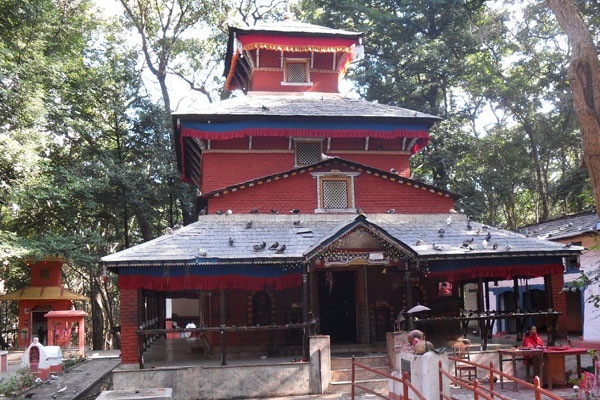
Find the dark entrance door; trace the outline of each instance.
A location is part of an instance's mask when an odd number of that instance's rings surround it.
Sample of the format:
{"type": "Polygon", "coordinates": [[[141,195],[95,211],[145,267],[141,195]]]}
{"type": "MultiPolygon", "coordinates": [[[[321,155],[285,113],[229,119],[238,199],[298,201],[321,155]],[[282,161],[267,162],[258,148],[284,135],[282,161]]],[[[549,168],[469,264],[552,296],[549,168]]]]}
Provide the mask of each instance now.
{"type": "Polygon", "coordinates": [[[356,343],[356,311],[355,288],[355,273],[352,271],[337,271],[331,272],[320,271],[318,275],[318,287],[321,334],[330,335],[331,343],[356,343]]]}

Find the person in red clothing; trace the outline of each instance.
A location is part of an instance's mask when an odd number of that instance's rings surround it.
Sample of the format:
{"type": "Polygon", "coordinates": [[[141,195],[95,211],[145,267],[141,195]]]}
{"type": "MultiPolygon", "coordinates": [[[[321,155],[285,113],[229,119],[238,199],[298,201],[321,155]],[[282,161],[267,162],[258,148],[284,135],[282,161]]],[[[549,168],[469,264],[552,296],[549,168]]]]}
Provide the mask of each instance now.
{"type": "Polygon", "coordinates": [[[534,348],[539,348],[544,347],[544,344],[542,340],[537,334],[537,329],[535,325],[533,325],[527,330],[525,338],[523,340],[523,347],[534,348]]]}
{"type": "MultiPolygon", "coordinates": [[[[522,347],[527,348],[541,348],[545,346],[542,340],[537,334],[537,329],[535,325],[532,325],[526,332],[526,336],[524,337],[522,347]]],[[[539,367],[537,361],[534,366],[534,360],[532,355],[524,355],[523,362],[527,369],[527,373],[529,377],[529,366],[533,366],[535,374],[536,370],[538,375],[540,374],[539,367]]]]}

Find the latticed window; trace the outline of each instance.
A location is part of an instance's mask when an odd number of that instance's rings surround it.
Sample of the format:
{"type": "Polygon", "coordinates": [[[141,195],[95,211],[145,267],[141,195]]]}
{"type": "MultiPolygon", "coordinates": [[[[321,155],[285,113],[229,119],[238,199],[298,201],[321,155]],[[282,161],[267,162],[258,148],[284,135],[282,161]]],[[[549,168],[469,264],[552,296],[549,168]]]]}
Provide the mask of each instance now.
{"type": "Polygon", "coordinates": [[[285,63],[286,71],[286,82],[293,83],[304,83],[308,82],[308,73],[307,69],[308,65],[307,62],[293,62],[289,61],[285,63]]]}
{"type": "Polygon", "coordinates": [[[321,179],[321,183],[322,203],[321,208],[326,209],[344,209],[349,208],[349,179],[345,178],[339,179],[321,179]]]}
{"type": "Polygon", "coordinates": [[[296,165],[300,166],[305,165],[310,165],[319,162],[321,159],[321,142],[296,141],[296,165]]]}

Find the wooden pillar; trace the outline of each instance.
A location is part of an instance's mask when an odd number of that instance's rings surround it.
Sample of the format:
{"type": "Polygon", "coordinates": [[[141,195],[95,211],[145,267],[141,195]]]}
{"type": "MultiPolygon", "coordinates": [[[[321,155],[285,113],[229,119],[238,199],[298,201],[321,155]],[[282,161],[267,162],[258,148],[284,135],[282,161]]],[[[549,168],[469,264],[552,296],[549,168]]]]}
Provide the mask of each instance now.
{"type": "Polygon", "coordinates": [[[306,272],[302,274],[302,285],[303,303],[302,302],[303,322],[304,326],[303,333],[303,354],[305,359],[309,360],[310,355],[309,350],[309,330],[307,325],[308,321],[308,275],[306,272]]]}
{"type": "MultiPolygon", "coordinates": [[[[407,261],[405,265],[404,277],[405,279],[406,303],[407,311],[413,307],[412,300],[412,288],[410,275],[409,264],[407,261]]],[[[414,329],[413,318],[411,314],[408,314],[407,323],[408,329],[409,331],[414,329]]],[[[417,260],[417,269],[419,264],[417,260]]]]}
{"type": "MultiPolygon", "coordinates": [[[[519,283],[517,277],[513,277],[514,304],[515,312],[520,312],[519,289],[519,283]]],[[[515,318],[517,334],[516,337],[517,341],[521,342],[523,331],[522,322],[521,318],[515,318]]]]}
{"type": "Polygon", "coordinates": [[[482,278],[478,278],[477,285],[477,310],[480,314],[483,310],[484,312],[483,295],[483,291],[482,278]]]}
{"type": "Polygon", "coordinates": [[[225,329],[224,331],[225,325],[225,293],[224,289],[220,289],[220,320],[221,332],[220,330],[221,338],[221,365],[227,365],[226,356],[226,344],[225,329]]]}

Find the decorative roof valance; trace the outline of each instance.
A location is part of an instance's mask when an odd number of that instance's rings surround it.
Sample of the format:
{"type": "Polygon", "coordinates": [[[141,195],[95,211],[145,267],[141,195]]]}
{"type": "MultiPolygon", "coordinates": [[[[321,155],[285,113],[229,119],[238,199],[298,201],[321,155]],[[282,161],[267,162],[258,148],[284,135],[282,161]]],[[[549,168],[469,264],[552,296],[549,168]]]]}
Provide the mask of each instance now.
{"type": "Polygon", "coordinates": [[[301,286],[302,284],[301,270],[300,266],[280,265],[275,264],[269,265],[221,265],[158,267],[135,267],[121,268],[119,272],[119,281],[118,285],[120,289],[136,289],[143,288],[152,290],[171,291],[191,289],[209,290],[226,289],[257,290],[279,290],[301,286]]]}
{"type": "Polygon", "coordinates": [[[451,259],[429,262],[428,271],[428,276],[455,282],[463,280],[470,280],[479,278],[498,279],[511,279],[514,277],[525,277],[530,278],[554,274],[562,274],[564,269],[562,262],[562,257],[499,257],[495,258],[469,259],[451,259]]]}
{"type": "Polygon", "coordinates": [[[356,39],[338,38],[316,37],[272,35],[266,34],[253,34],[249,35],[242,35],[237,38],[242,44],[243,50],[248,50],[263,49],[279,51],[310,52],[321,52],[325,53],[344,52],[352,52],[352,46],[356,43],[356,39]]]}
{"type": "Polygon", "coordinates": [[[216,123],[185,121],[181,121],[181,137],[192,137],[210,140],[226,140],[248,136],[257,136],[326,137],[349,138],[362,138],[367,137],[388,139],[403,138],[418,138],[424,140],[410,150],[413,154],[428,143],[430,137],[426,126],[418,123],[407,123],[363,122],[358,130],[356,121],[325,121],[321,120],[307,121],[280,121],[247,120],[241,121],[216,123]]]}

